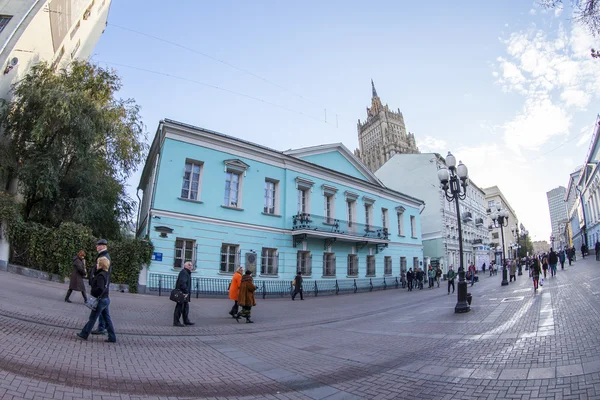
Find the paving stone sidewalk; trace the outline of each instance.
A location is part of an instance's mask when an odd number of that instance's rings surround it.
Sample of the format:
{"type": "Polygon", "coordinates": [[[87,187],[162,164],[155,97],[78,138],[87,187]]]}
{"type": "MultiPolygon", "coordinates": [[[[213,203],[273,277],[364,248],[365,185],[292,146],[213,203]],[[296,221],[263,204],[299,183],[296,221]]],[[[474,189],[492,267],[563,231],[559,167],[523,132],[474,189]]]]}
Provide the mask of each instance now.
{"type": "Polygon", "coordinates": [[[92,336],[84,342],[74,335],[87,321],[88,311],[75,293],[70,304],[63,302],[67,286],[0,272],[0,399],[105,399],[178,398],[357,399],[600,399],[600,262],[587,257],[549,279],[536,294],[526,273],[508,286],[500,287],[501,273],[493,277],[483,276],[469,291],[474,295],[471,313],[454,314],[455,295],[448,296],[445,287],[409,292],[399,289],[361,294],[321,297],[292,302],[288,299],[260,300],[253,312],[254,324],[237,323],[227,315],[231,301],[218,299],[193,299],[190,312],[196,326],[180,328],[170,326],[174,304],[165,297],[111,293],[111,311],[117,331],[118,343],[104,343],[104,338],[92,336]]]}

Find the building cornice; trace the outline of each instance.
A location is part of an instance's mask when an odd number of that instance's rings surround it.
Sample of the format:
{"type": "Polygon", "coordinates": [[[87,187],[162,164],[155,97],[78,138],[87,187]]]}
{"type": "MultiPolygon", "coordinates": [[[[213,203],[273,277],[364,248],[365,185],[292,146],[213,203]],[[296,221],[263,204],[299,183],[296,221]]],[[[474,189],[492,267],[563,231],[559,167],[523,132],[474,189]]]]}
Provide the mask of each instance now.
{"type": "MultiPolygon", "coordinates": [[[[308,174],[326,180],[357,188],[386,199],[396,202],[400,202],[417,208],[425,204],[424,201],[386,187],[381,183],[375,183],[363,180],[301,159],[263,146],[216,132],[166,119],[160,123],[159,131],[164,130],[164,136],[159,145],[156,136],[151,147],[151,154],[154,150],[155,146],[160,148],[166,137],[176,140],[213,149],[218,149],[237,156],[249,158],[282,168],[286,168],[301,173],[308,174]]],[[[144,178],[146,169],[150,166],[146,165],[142,175],[144,178]]]]}

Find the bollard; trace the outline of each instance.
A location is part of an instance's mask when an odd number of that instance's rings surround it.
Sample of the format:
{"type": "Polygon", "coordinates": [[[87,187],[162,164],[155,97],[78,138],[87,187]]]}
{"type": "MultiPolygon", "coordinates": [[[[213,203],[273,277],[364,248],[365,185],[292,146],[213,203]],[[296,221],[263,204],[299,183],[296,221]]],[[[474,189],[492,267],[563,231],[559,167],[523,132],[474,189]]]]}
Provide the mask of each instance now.
{"type": "Polygon", "coordinates": [[[319,296],[318,295],[318,289],[317,282],[315,279],[314,283],[315,289],[315,297],[319,296]]]}
{"type": "Polygon", "coordinates": [[[198,300],[199,296],[199,279],[196,279],[196,297],[198,300]]]}
{"type": "Polygon", "coordinates": [[[335,294],[338,295],[339,293],[339,288],[338,281],[336,278],[335,285],[336,289],[335,294]]]}
{"type": "Polygon", "coordinates": [[[158,286],[159,296],[160,298],[162,291],[162,275],[160,275],[159,278],[158,286]]]}
{"type": "Polygon", "coordinates": [[[263,294],[262,298],[265,299],[266,297],[266,283],[265,281],[261,282],[263,283],[262,288],[263,286],[263,294]]]}
{"type": "Polygon", "coordinates": [[[399,285],[398,279],[396,276],[395,281],[395,288],[398,289],[399,285]]]}
{"type": "Polygon", "coordinates": [[[357,288],[356,279],[354,279],[354,293],[357,293],[357,288]]]}
{"type": "Polygon", "coordinates": [[[383,289],[385,290],[387,289],[387,285],[385,277],[384,276],[383,283],[383,289]]]}
{"type": "Polygon", "coordinates": [[[372,278],[369,279],[370,282],[369,287],[369,288],[370,293],[373,289],[372,278]]]}

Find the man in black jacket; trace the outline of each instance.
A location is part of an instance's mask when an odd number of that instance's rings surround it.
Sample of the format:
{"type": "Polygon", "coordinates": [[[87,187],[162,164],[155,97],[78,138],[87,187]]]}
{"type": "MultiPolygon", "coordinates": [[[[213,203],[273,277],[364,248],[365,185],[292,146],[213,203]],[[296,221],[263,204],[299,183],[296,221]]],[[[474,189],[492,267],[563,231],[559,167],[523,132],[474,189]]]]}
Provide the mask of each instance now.
{"type": "Polygon", "coordinates": [[[294,292],[292,296],[292,300],[294,301],[297,294],[300,294],[300,299],[303,300],[303,280],[301,271],[298,271],[294,281],[295,281],[295,288],[294,292]]]}
{"type": "Polygon", "coordinates": [[[184,268],[180,272],[175,287],[185,294],[185,301],[177,303],[174,312],[174,319],[173,326],[182,327],[186,325],[194,325],[194,323],[189,320],[189,310],[190,290],[192,285],[191,272],[193,268],[192,263],[188,261],[184,263],[184,268]],[[180,321],[181,316],[183,316],[183,325],[180,321]]]}
{"type": "MultiPolygon", "coordinates": [[[[92,286],[92,282],[97,272],[97,262],[100,257],[105,257],[111,262],[108,274],[109,278],[112,270],[112,264],[110,256],[107,249],[107,239],[99,239],[96,244],[96,249],[98,253],[96,259],[95,265],[93,266],[89,275],[89,280],[90,286],[92,286]]],[[[100,313],[98,320],[98,325],[97,329],[92,331],[91,334],[96,335],[106,334],[106,322],[100,313]]]]}
{"type": "Polygon", "coordinates": [[[555,251],[551,247],[550,252],[548,258],[548,262],[550,267],[551,275],[554,276],[556,275],[557,269],[558,260],[558,256],[555,251]]]}

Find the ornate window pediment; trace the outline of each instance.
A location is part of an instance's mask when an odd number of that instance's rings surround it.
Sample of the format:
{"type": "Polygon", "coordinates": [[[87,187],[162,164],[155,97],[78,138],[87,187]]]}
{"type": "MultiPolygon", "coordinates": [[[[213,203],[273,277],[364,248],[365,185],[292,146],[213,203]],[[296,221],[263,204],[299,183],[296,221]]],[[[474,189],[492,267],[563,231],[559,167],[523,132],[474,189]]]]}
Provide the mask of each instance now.
{"type": "Polygon", "coordinates": [[[239,159],[227,159],[229,160],[224,160],[225,167],[225,171],[229,170],[233,170],[244,174],[249,167],[249,165],[239,159]]]}

